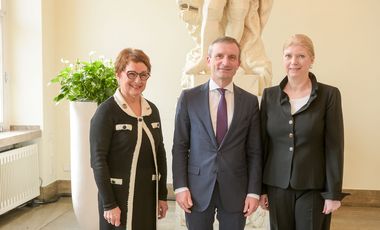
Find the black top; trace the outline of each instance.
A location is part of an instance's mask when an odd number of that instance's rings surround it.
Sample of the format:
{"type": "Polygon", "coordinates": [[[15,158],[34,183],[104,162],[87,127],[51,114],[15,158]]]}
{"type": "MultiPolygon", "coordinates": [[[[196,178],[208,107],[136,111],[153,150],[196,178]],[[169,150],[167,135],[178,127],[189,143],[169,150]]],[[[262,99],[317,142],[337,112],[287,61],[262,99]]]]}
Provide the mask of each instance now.
{"type": "Polygon", "coordinates": [[[321,190],[324,199],[340,200],[345,196],[342,192],[344,138],[343,121],[340,92],[337,88],[317,82],[315,77],[311,72],[309,76],[312,83],[312,88],[309,100],[305,105],[292,115],[288,96],[283,90],[288,81],[286,76],[278,86],[271,87],[264,90],[261,105],[261,113],[262,131],[265,151],[264,154],[264,162],[263,183],[267,185],[276,186],[285,189],[289,187],[302,190],[313,189],[321,190]]]}

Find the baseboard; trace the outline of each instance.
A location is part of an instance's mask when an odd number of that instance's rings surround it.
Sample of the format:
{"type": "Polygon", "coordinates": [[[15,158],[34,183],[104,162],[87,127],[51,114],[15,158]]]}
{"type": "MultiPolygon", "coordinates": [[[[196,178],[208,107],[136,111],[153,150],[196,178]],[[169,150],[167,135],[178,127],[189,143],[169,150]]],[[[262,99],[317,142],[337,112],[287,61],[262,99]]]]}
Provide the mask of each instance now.
{"type": "MultiPolygon", "coordinates": [[[[71,181],[69,180],[58,180],[44,187],[40,187],[40,195],[37,199],[44,200],[49,200],[61,194],[71,194],[71,181]]],[[[175,195],[173,189],[173,185],[171,184],[167,184],[168,192],[168,200],[175,200],[175,195]]]]}
{"type": "MultiPolygon", "coordinates": [[[[345,197],[342,202],[342,205],[348,206],[367,207],[380,207],[380,190],[367,190],[347,189],[342,190],[346,193],[350,193],[351,195],[345,197]]],[[[173,184],[169,184],[167,185],[168,189],[168,200],[175,200],[175,195],[173,189],[173,184]]]]}
{"type": "MultiPolygon", "coordinates": [[[[58,180],[44,187],[40,187],[40,193],[39,199],[48,200],[58,195],[63,194],[71,194],[71,181],[69,180],[58,180]]],[[[173,184],[169,184],[167,185],[168,191],[168,200],[175,200],[175,197],[173,189],[173,184]]]]}
{"type": "MultiPolygon", "coordinates": [[[[349,206],[372,207],[380,207],[380,190],[368,190],[348,189],[344,189],[343,191],[352,195],[346,196],[342,202],[342,205],[349,206]]],[[[71,180],[58,180],[44,187],[41,187],[40,190],[41,195],[38,198],[41,200],[49,200],[61,194],[71,194],[71,180]]],[[[168,193],[168,200],[175,200],[175,196],[173,186],[170,182],[168,185],[167,183],[168,193]]]]}
{"type": "Polygon", "coordinates": [[[57,183],[58,193],[61,194],[71,194],[71,181],[69,180],[59,180],[57,181],[58,185],[57,183]]]}
{"type": "Polygon", "coordinates": [[[46,186],[42,187],[40,187],[40,196],[37,198],[42,201],[47,201],[52,199],[56,197],[58,193],[57,181],[54,182],[46,186]]]}
{"type": "Polygon", "coordinates": [[[348,189],[344,189],[343,192],[344,192],[352,194],[348,196],[343,199],[342,204],[342,205],[351,206],[372,207],[380,207],[380,190],[366,190],[348,189]]]}
{"type": "Polygon", "coordinates": [[[42,187],[40,187],[40,196],[37,198],[42,201],[47,201],[51,200],[55,198],[59,195],[66,194],[71,194],[71,181],[69,180],[58,180],[46,186],[42,187]]]}
{"type": "Polygon", "coordinates": [[[173,184],[167,184],[168,194],[167,199],[170,200],[175,200],[175,196],[173,188],[173,184]]]}
{"type": "MultiPolygon", "coordinates": [[[[71,194],[71,181],[69,180],[58,180],[44,187],[40,187],[40,195],[38,198],[41,200],[48,200],[53,198],[60,194],[71,194]]],[[[168,192],[168,200],[175,200],[175,195],[173,189],[173,185],[171,184],[167,184],[168,192]]]]}

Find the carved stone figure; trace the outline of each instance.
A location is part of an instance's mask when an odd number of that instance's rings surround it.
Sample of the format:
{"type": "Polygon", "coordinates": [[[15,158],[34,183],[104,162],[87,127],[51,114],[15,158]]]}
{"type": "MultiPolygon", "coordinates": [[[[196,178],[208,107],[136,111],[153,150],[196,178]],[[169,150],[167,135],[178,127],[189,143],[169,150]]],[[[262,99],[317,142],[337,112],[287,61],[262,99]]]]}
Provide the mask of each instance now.
{"type": "Polygon", "coordinates": [[[254,80],[255,88],[249,91],[260,95],[264,88],[271,85],[272,74],[271,67],[271,63],[265,53],[264,45],[261,37],[263,29],[268,19],[273,2],[273,0],[177,0],[180,10],[180,16],[185,23],[190,34],[197,45],[187,55],[182,85],[184,88],[193,87],[197,77],[208,74],[208,68],[206,62],[208,47],[212,41],[221,36],[229,36],[234,38],[240,43],[241,49],[241,69],[236,75],[241,75],[250,76],[254,80]]]}

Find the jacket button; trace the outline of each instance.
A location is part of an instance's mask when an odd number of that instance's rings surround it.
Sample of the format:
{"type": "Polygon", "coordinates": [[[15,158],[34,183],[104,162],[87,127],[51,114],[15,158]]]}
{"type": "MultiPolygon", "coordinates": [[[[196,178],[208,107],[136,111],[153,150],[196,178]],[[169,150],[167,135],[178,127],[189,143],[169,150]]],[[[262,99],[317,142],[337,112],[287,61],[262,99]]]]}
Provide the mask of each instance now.
{"type": "Polygon", "coordinates": [[[139,118],[138,121],[141,122],[142,122],[142,118],[139,118]]]}
{"type": "Polygon", "coordinates": [[[292,125],[293,124],[293,120],[289,120],[289,124],[292,125]]]}
{"type": "Polygon", "coordinates": [[[293,152],[293,147],[289,147],[289,151],[292,152],[293,152]]]}
{"type": "Polygon", "coordinates": [[[293,133],[289,133],[289,138],[293,138],[293,133]]]}

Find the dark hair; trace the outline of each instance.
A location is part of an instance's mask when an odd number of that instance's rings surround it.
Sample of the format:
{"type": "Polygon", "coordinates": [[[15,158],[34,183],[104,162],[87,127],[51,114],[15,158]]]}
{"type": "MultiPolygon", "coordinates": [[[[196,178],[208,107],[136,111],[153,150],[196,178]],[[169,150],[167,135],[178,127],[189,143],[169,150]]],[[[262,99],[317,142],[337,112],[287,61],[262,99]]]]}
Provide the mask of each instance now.
{"type": "Polygon", "coordinates": [[[151,72],[151,66],[149,57],[141,50],[137,49],[130,48],[126,48],[121,51],[116,59],[115,64],[115,73],[118,74],[125,70],[126,66],[128,65],[130,61],[138,63],[141,62],[145,64],[148,70],[148,72],[151,72]]]}
{"type": "Polygon", "coordinates": [[[236,39],[228,36],[223,36],[218,38],[211,43],[208,49],[208,54],[211,58],[211,56],[213,49],[213,45],[219,43],[235,44],[238,48],[239,52],[239,59],[240,61],[241,51],[240,44],[238,43],[236,39]]]}

